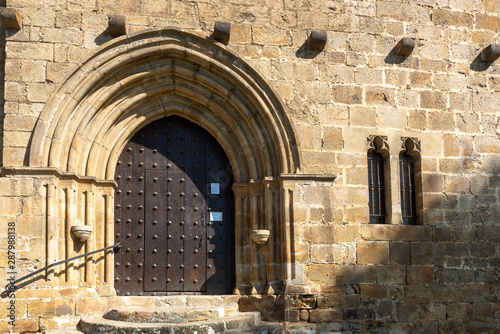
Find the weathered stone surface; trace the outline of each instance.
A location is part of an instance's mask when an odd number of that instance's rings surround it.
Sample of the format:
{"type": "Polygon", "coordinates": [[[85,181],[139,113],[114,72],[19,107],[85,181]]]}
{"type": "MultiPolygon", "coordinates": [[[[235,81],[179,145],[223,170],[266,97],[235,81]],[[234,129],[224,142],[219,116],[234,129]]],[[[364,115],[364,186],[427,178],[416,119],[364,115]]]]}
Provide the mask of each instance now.
{"type": "Polygon", "coordinates": [[[34,317],[52,315],[52,316],[67,315],[71,315],[75,314],[75,299],[58,299],[51,302],[48,302],[44,300],[34,300],[28,302],[28,308],[29,316],[34,317]]]}
{"type": "MultiPolygon", "coordinates": [[[[500,6],[496,0],[402,1],[232,1],[230,6],[222,2],[94,1],[10,0],[4,5],[17,10],[23,20],[21,31],[7,27],[1,46],[5,52],[3,110],[0,114],[0,166],[25,168],[0,172],[0,217],[16,222],[18,262],[23,273],[40,267],[50,255],[58,260],[75,251],[64,236],[65,222],[110,221],[108,228],[97,224],[86,251],[106,245],[105,231],[112,236],[114,190],[78,177],[86,175],[102,180],[113,179],[114,160],[101,164],[103,155],[118,156],[129,135],[154,118],[177,113],[203,125],[223,143],[242,185],[287,174],[337,174],[337,179],[325,182],[315,179],[283,185],[271,182],[275,189],[243,204],[242,218],[247,224],[236,235],[236,267],[240,293],[247,293],[255,282],[257,291],[280,294],[280,283],[294,281],[287,291],[319,296],[316,305],[303,305],[285,314],[295,332],[356,332],[449,333],[498,331],[498,268],[500,160],[499,119],[495,106],[500,105],[500,76],[496,64],[480,63],[480,52],[494,42],[498,33],[500,6]],[[390,165],[386,175],[387,224],[370,225],[367,138],[371,135],[387,136],[390,165]],[[401,137],[415,137],[422,143],[415,165],[418,226],[401,226],[400,170],[397,162],[401,147],[401,137]],[[131,54],[142,43],[154,40],[154,51],[164,46],[159,33],[145,29],[179,28],[186,33],[168,52],[131,54]],[[127,18],[130,35],[113,40],[108,29],[108,14],[119,14],[127,18]],[[228,45],[209,44],[215,20],[231,24],[231,39],[228,45]],[[264,246],[250,246],[249,229],[271,224],[272,240],[264,246]],[[307,49],[307,39],[312,30],[325,31],[328,40],[323,51],[307,49]],[[416,39],[415,50],[405,58],[394,55],[402,37],[416,39]],[[30,171],[30,167],[57,166],[58,171],[30,171]],[[290,133],[274,130],[277,124],[290,124],[290,133]],[[245,93],[258,87],[254,100],[245,100],[245,93]],[[297,156],[291,159],[288,144],[298,147],[297,156]],[[229,71],[247,74],[226,80],[229,71]],[[38,142],[54,151],[45,156],[38,142]],[[72,157],[58,166],[58,156],[72,157]],[[98,165],[107,166],[105,172],[96,172],[98,165]],[[63,172],[79,170],[74,178],[63,172]],[[85,203],[83,194],[96,199],[85,203]]],[[[80,262],[68,272],[55,271],[55,276],[18,292],[19,331],[42,331],[41,326],[54,328],[78,314],[101,313],[109,306],[185,306],[189,299],[103,298],[114,294],[112,273],[111,258],[92,257],[92,261],[80,262]]],[[[267,318],[285,318],[284,305],[274,306],[264,297],[250,296],[252,309],[264,308],[267,318]]],[[[226,304],[220,296],[192,300],[191,307],[226,304]]],[[[0,254],[0,277],[7,277],[8,254],[0,254]]],[[[9,241],[6,232],[0,232],[0,245],[9,241]]],[[[9,329],[2,319],[0,333],[9,329]]],[[[237,201],[253,196],[246,192],[237,201]]]]}
{"type": "Polygon", "coordinates": [[[373,242],[362,242],[358,243],[357,248],[357,264],[389,264],[389,243],[384,241],[375,241],[373,242]]]}
{"type": "Polygon", "coordinates": [[[340,310],[336,309],[315,309],[309,311],[309,322],[316,323],[323,323],[327,322],[338,321],[342,319],[342,313],[340,310]]]}

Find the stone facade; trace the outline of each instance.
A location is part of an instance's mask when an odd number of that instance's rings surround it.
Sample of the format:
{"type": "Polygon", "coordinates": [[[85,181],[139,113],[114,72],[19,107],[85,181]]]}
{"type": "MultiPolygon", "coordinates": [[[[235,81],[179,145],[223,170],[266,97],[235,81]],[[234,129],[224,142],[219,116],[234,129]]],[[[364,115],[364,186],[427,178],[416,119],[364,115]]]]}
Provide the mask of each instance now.
{"type": "MultiPolygon", "coordinates": [[[[496,0],[348,1],[292,1],[233,0],[229,1],[77,0],[4,0],[0,5],[16,10],[21,21],[19,29],[5,21],[1,32],[3,93],[0,116],[0,286],[6,286],[11,275],[8,247],[13,239],[17,277],[49,264],[113,244],[114,170],[118,156],[133,133],[154,119],[176,114],[198,123],[214,135],[225,150],[235,171],[236,245],[236,288],[242,310],[260,309],[265,320],[284,320],[289,332],[491,333],[500,331],[499,243],[500,239],[500,111],[500,74],[497,62],[481,62],[481,51],[500,40],[500,3],[496,0]],[[367,152],[375,147],[385,158],[386,224],[370,224],[367,152]],[[410,143],[414,143],[417,220],[415,225],[402,225],[399,155],[410,143]],[[75,242],[69,228],[76,224],[93,226],[93,236],[84,244],[75,242]],[[308,41],[311,31],[327,32],[327,42],[323,50],[310,50],[308,41]],[[215,41],[214,22],[231,23],[228,44],[215,41]],[[251,241],[250,230],[270,229],[270,240],[260,247],[251,241]],[[417,44],[409,56],[397,55],[397,43],[406,36],[417,44]]],[[[113,254],[109,251],[55,267],[29,280],[15,293],[15,326],[9,325],[11,299],[5,291],[0,302],[0,332],[36,332],[75,324],[82,314],[100,313],[121,304],[113,289],[113,254]]]]}

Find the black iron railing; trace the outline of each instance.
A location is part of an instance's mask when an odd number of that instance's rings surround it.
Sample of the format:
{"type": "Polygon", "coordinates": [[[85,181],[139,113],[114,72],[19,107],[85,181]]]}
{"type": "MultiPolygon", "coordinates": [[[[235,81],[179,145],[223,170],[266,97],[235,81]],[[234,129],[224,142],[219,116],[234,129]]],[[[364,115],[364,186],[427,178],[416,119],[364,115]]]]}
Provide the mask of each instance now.
{"type": "Polygon", "coordinates": [[[9,291],[14,292],[18,289],[17,284],[27,279],[28,278],[38,274],[52,267],[81,258],[87,256],[100,252],[105,251],[113,248],[115,253],[118,252],[121,247],[121,243],[117,243],[117,244],[97,250],[83,254],[64,260],[56,262],[42,268],[24,276],[8,284],[5,288],[9,291]]]}

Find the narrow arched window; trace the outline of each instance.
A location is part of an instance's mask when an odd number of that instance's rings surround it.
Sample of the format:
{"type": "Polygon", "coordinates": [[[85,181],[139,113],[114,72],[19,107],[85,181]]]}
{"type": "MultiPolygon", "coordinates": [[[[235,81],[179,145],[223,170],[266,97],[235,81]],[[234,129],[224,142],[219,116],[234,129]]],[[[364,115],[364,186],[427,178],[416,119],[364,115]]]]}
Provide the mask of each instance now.
{"type": "Polygon", "coordinates": [[[415,158],[405,152],[399,154],[400,173],[401,201],[402,223],[406,225],[413,225],[417,223],[416,197],[415,172],[415,158]]]}
{"type": "Polygon", "coordinates": [[[386,214],[385,207],[385,193],[384,170],[384,158],[381,153],[376,153],[375,150],[370,150],[367,155],[368,165],[368,176],[369,198],[369,205],[370,223],[375,224],[381,224],[385,223],[386,214]]]}

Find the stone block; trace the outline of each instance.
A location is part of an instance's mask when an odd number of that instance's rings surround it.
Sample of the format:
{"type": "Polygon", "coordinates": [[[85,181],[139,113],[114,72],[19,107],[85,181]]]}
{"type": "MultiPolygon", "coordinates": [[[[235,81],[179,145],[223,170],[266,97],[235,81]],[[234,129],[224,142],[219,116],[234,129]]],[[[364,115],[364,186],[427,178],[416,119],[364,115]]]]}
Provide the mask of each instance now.
{"type": "Polygon", "coordinates": [[[404,3],[392,2],[377,2],[376,7],[377,5],[377,14],[379,17],[393,19],[397,21],[409,22],[413,22],[418,21],[419,16],[416,11],[416,7],[409,4],[404,3]]]}
{"type": "Polygon", "coordinates": [[[332,97],[334,101],[341,103],[350,104],[350,105],[355,104],[362,104],[362,99],[363,91],[361,87],[355,86],[339,85],[335,85],[332,89],[332,97]]]}
{"type": "MultiPolygon", "coordinates": [[[[397,92],[396,101],[396,107],[419,108],[419,96],[417,91],[411,90],[401,90],[397,92]]],[[[410,119],[411,128],[417,129],[425,129],[425,122],[419,122],[415,118],[412,123],[410,119]]],[[[410,116],[415,114],[415,111],[410,112],[410,116]]],[[[405,114],[404,112],[400,114],[405,114]]]]}
{"type": "Polygon", "coordinates": [[[483,92],[478,92],[474,97],[472,101],[472,108],[477,112],[483,112],[487,113],[491,111],[491,105],[495,105],[500,102],[500,96],[497,95],[499,94],[483,92]]]}
{"type": "Polygon", "coordinates": [[[346,284],[369,283],[374,283],[376,280],[375,266],[371,265],[337,265],[334,274],[336,277],[336,282],[339,284],[346,284]]]}
{"type": "Polygon", "coordinates": [[[474,20],[473,16],[470,14],[457,11],[453,11],[445,9],[436,9],[433,13],[432,20],[438,25],[448,26],[467,27],[472,28],[474,20]]]}
{"type": "Polygon", "coordinates": [[[423,189],[424,193],[427,192],[431,193],[435,192],[439,192],[439,193],[444,191],[444,176],[437,173],[423,173],[422,177],[423,189]]]}
{"type": "Polygon", "coordinates": [[[343,146],[343,143],[342,128],[336,127],[323,127],[323,149],[330,151],[338,151],[342,150],[343,146]]]}
{"type": "Polygon", "coordinates": [[[430,89],[432,85],[431,76],[431,72],[415,71],[414,72],[410,72],[409,76],[410,84],[412,88],[419,88],[430,89]]]}
{"type": "Polygon", "coordinates": [[[323,141],[321,135],[321,131],[318,127],[314,126],[297,126],[297,130],[300,135],[300,140],[301,146],[305,149],[319,149],[323,146],[323,141]]]}
{"type": "Polygon", "coordinates": [[[467,303],[453,303],[446,306],[446,313],[448,318],[457,318],[466,319],[471,317],[473,313],[473,310],[471,304],[467,303]]]}
{"type": "Polygon", "coordinates": [[[429,266],[407,266],[407,284],[426,284],[433,283],[435,280],[434,268],[429,266]]]}
{"type": "Polygon", "coordinates": [[[396,108],[379,108],[377,124],[378,124],[378,128],[383,129],[387,128],[396,129],[403,129],[407,128],[407,115],[406,111],[396,108]]]}
{"type": "Polygon", "coordinates": [[[26,298],[50,298],[54,299],[59,297],[59,293],[58,290],[51,289],[47,290],[43,289],[44,290],[32,289],[21,289],[16,292],[16,298],[21,299],[26,298]]]}
{"type": "Polygon", "coordinates": [[[20,299],[16,295],[16,299],[10,298],[3,298],[0,302],[0,319],[7,319],[15,309],[15,315],[16,319],[21,319],[27,317],[27,300],[20,299]],[[13,301],[16,303],[12,304],[12,302],[13,301]]]}
{"type": "Polygon", "coordinates": [[[361,206],[363,207],[357,207],[347,208],[346,210],[346,214],[347,222],[354,225],[357,224],[364,224],[368,222],[369,220],[369,208],[365,206],[361,206]]]}
{"type": "Polygon", "coordinates": [[[23,319],[16,319],[14,326],[11,327],[12,332],[17,333],[35,333],[39,331],[40,330],[39,325],[38,319],[34,318],[27,318],[23,319]]]}
{"type": "Polygon", "coordinates": [[[360,237],[359,226],[342,225],[335,225],[334,230],[334,240],[338,243],[354,242],[360,237]]]}
{"type": "Polygon", "coordinates": [[[284,309],[284,305],[280,304],[280,302],[276,300],[276,296],[243,296],[239,301],[239,311],[244,312],[251,312],[260,311],[263,321],[275,321],[280,318],[280,313],[283,318],[282,310],[284,309]]]}
{"type": "Polygon", "coordinates": [[[407,265],[410,264],[411,259],[410,248],[410,242],[390,242],[389,244],[390,258],[390,263],[393,264],[407,265]]]}
{"type": "Polygon", "coordinates": [[[17,215],[22,212],[21,206],[21,202],[20,198],[12,197],[0,197],[0,213],[2,216],[6,216],[17,215]]]}
{"type": "Polygon", "coordinates": [[[355,83],[359,85],[365,85],[369,84],[374,85],[378,85],[382,84],[382,70],[375,70],[371,68],[358,68],[355,73],[355,83]]]}
{"type": "Polygon", "coordinates": [[[371,241],[367,242],[359,242],[357,245],[357,264],[389,264],[389,243],[385,241],[371,241]]]}
{"type": "Polygon", "coordinates": [[[409,225],[390,225],[368,224],[360,226],[361,235],[364,240],[377,241],[430,241],[432,237],[430,228],[425,226],[409,225]]]}
{"type": "Polygon", "coordinates": [[[309,322],[316,323],[322,323],[342,320],[342,311],[339,309],[311,309],[313,310],[309,310],[309,322]]]}
{"type": "Polygon", "coordinates": [[[7,50],[8,58],[19,59],[27,59],[40,60],[53,61],[53,45],[48,43],[42,43],[28,42],[30,43],[22,42],[9,42],[7,46],[7,50]]]}
{"type": "Polygon", "coordinates": [[[28,84],[27,89],[27,94],[30,101],[37,102],[46,102],[51,94],[54,90],[55,89],[55,85],[51,83],[31,83],[33,84],[28,84]]]}
{"type": "Polygon", "coordinates": [[[367,107],[349,107],[349,119],[351,126],[376,127],[376,118],[377,116],[375,108],[367,107]]]}
{"type": "Polygon", "coordinates": [[[446,318],[446,305],[437,303],[430,303],[432,304],[427,304],[421,305],[423,310],[424,311],[422,315],[421,315],[423,319],[433,320],[444,319],[446,318]]]}
{"type": "Polygon", "coordinates": [[[306,267],[306,273],[307,279],[320,284],[324,284],[328,285],[335,284],[336,266],[332,264],[313,264],[306,267]]]}
{"type": "Polygon", "coordinates": [[[406,280],[406,269],[402,266],[377,266],[376,271],[377,280],[377,284],[404,284],[406,280]]]}
{"type": "Polygon", "coordinates": [[[44,300],[32,300],[28,302],[28,310],[29,316],[35,317],[44,316],[75,315],[75,299],[57,299],[48,301],[44,300]]]}
{"type": "Polygon", "coordinates": [[[416,130],[425,130],[427,127],[427,114],[425,111],[421,110],[411,110],[413,111],[409,111],[409,127],[416,130]]]}
{"type": "Polygon", "coordinates": [[[27,98],[26,90],[26,86],[24,83],[16,82],[5,82],[5,95],[4,97],[6,101],[26,102],[26,96],[27,98]]]}
{"type": "Polygon", "coordinates": [[[316,307],[317,303],[316,297],[313,295],[291,295],[287,297],[286,304],[287,307],[298,309],[313,309],[316,307]]]}
{"type": "Polygon", "coordinates": [[[21,12],[23,19],[23,24],[26,26],[31,26],[50,27],[54,25],[55,19],[55,11],[49,8],[38,8],[40,9],[28,8],[30,9],[25,9],[21,12]]]}
{"type": "MultiPolygon", "coordinates": [[[[333,245],[329,244],[331,245],[311,245],[310,250],[311,248],[311,261],[314,263],[334,263],[334,254],[333,245]]],[[[334,240],[333,237],[332,240],[334,240]]]]}
{"type": "Polygon", "coordinates": [[[318,308],[323,309],[335,308],[339,307],[341,298],[340,294],[333,294],[325,295],[327,294],[323,295],[319,295],[317,303],[318,303],[318,308]]]}
{"type": "Polygon", "coordinates": [[[110,299],[106,297],[95,297],[93,298],[80,298],[76,300],[76,315],[94,314],[105,313],[110,307],[110,299]]]}
{"type": "Polygon", "coordinates": [[[416,243],[411,243],[411,255],[412,265],[429,265],[433,264],[434,256],[438,255],[435,249],[438,246],[430,242],[420,242],[416,243]]]}
{"type": "Polygon", "coordinates": [[[375,299],[379,300],[384,299],[389,299],[390,297],[390,291],[389,287],[385,286],[377,285],[362,285],[361,288],[361,299],[375,299]]]}
{"type": "Polygon", "coordinates": [[[365,101],[367,105],[387,106],[395,106],[395,90],[382,87],[370,87],[365,89],[365,101]]]}
{"type": "Polygon", "coordinates": [[[411,285],[406,287],[405,292],[405,301],[410,303],[421,304],[427,304],[431,302],[431,293],[428,288],[428,287],[421,285],[411,285]]]}
{"type": "Polygon", "coordinates": [[[399,303],[397,304],[396,305],[396,312],[398,321],[402,323],[412,322],[413,323],[418,321],[419,317],[419,306],[413,303],[399,303]]]}
{"type": "Polygon", "coordinates": [[[444,93],[436,91],[421,91],[420,94],[420,108],[431,109],[446,110],[446,96],[444,93]]]}
{"type": "Polygon", "coordinates": [[[291,45],[291,36],[289,31],[285,29],[278,29],[271,27],[263,27],[253,26],[252,29],[252,39],[254,44],[267,46],[271,45],[282,46],[291,45]]]}

